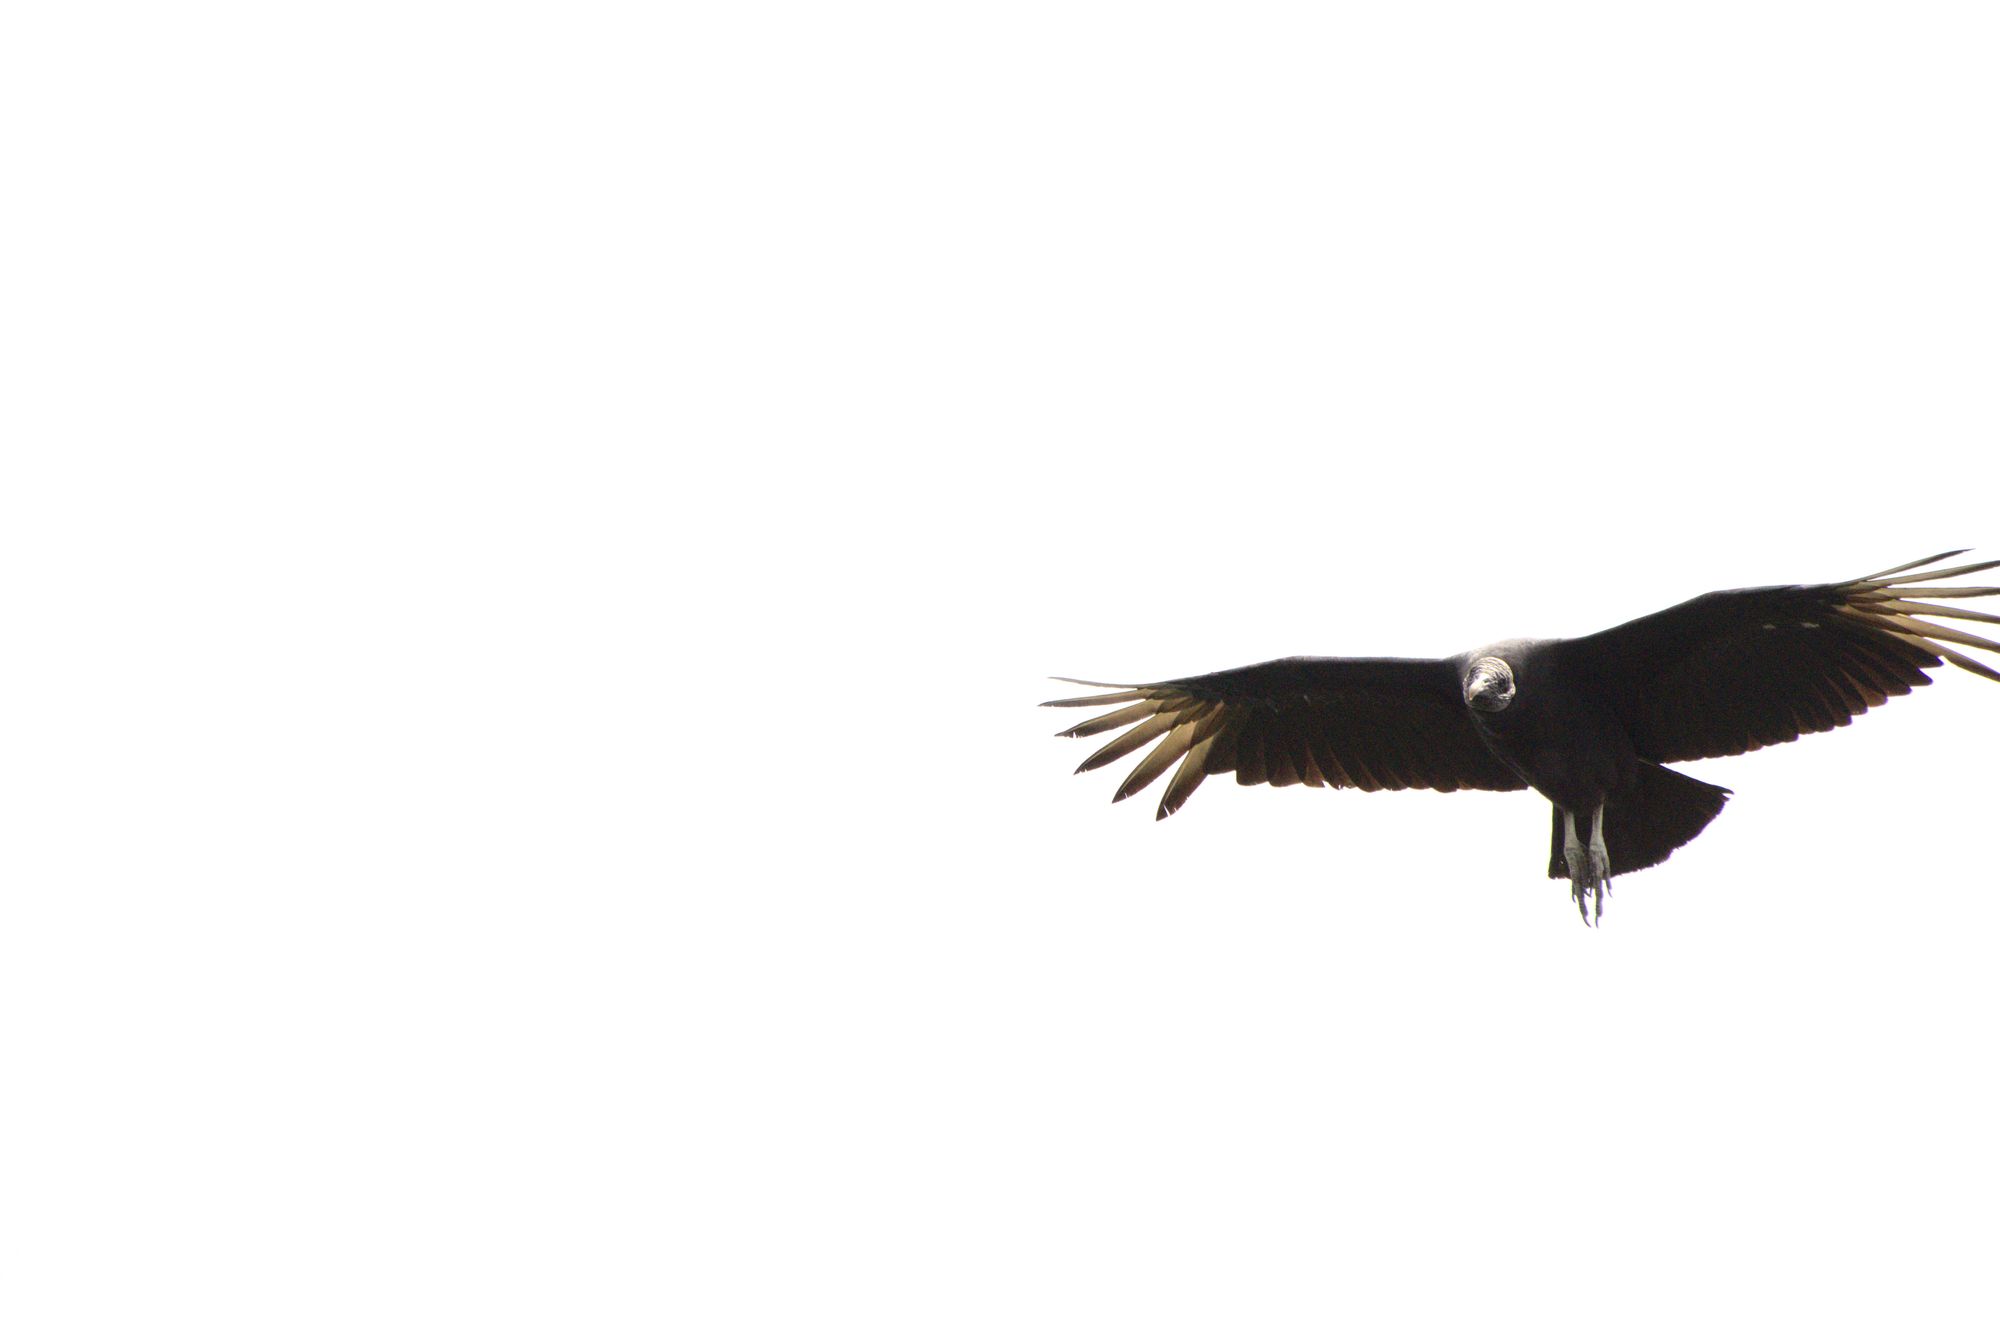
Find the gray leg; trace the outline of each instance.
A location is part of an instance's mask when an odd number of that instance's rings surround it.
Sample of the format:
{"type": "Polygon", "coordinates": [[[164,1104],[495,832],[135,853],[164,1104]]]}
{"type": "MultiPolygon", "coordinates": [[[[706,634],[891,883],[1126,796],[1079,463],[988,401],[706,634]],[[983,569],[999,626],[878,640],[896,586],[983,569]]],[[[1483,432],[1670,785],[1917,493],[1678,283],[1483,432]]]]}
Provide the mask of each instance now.
{"type": "Polygon", "coordinates": [[[1565,857],[1572,884],[1572,896],[1587,924],[1601,919],[1603,900],[1610,887],[1611,867],[1603,830],[1604,806],[1601,801],[1592,813],[1589,839],[1587,847],[1580,839],[1573,816],[1565,812],[1565,857]]]}
{"type": "Polygon", "coordinates": [[[1590,867],[1607,893],[1610,887],[1611,864],[1604,836],[1604,803],[1600,802],[1593,812],[1590,840],[1588,850],[1590,867]]]}
{"type": "Polygon", "coordinates": [[[1580,837],[1574,814],[1567,810],[1562,810],[1564,832],[1563,854],[1566,863],[1568,876],[1572,882],[1574,891],[1577,882],[1585,877],[1585,847],[1580,837]]]}

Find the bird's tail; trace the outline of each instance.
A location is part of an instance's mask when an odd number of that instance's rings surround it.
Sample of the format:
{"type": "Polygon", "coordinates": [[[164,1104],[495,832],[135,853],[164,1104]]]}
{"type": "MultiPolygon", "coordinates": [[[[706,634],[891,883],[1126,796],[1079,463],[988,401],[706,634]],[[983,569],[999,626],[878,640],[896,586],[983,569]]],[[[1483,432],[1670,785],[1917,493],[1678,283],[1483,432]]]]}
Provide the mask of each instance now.
{"type": "MultiPolygon", "coordinates": [[[[1721,811],[1731,792],[1654,764],[1642,764],[1634,786],[1607,799],[1604,818],[1605,841],[1613,877],[1661,864],[1676,849],[1695,838],[1721,811]]],[[[1550,878],[1568,878],[1568,868],[1564,853],[1563,811],[1553,808],[1550,878]]]]}

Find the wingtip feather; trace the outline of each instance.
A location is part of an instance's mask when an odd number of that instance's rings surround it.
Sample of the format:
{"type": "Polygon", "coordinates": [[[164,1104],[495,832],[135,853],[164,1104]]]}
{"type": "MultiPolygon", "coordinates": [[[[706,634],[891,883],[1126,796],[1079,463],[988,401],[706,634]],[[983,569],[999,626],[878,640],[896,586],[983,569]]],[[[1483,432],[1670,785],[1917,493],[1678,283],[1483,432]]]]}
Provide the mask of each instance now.
{"type": "Polygon", "coordinates": [[[1959,667],[1982,677],[2000,682],[2000,672],[1977,660],[1940,645],[1933,644],[1933,648],[1944,658],[1959,667]]]}
{"type": "Polygon", "coordinates": [[[1859,580],[1878,580],[1883,577],[1933,564],[1951,557],[1962,555],[1971,549],[1959,549],[1936,554],[1905,563],[1859,578],[1859,580]]]}
{"type": "Polygon", "coordinates": [[[1926,582],[1949,579],[2000,566],[2000,560],[1990,560],[1933,570],[1926,570],[1913,575],[1879,576],[1872,579],[1871,583],[1878,586],[1919,585],[1926,582]]]}

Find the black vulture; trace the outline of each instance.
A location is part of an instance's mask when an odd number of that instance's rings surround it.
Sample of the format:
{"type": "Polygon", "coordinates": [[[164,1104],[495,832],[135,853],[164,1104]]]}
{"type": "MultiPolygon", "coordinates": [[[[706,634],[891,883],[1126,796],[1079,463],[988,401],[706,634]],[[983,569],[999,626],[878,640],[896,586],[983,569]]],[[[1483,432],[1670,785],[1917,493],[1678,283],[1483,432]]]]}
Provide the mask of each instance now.
{"type": "Polygon", "coordinates": [[[1444,659],[1294,657],[1143,686],[1061,680],[1114,690],[1047,702],[1051,707],[1121,706],[1057,734],[1079,738],[1127,729],[1083,761],[1077,773],[1096,769],[1152,745],[1113,796],[1122,801],[1172,769],[1156,818],[1178,811],[1207,776],[1234,771],[1237,782],[1384,789],[1537,790],[1553,804],[1549,878],[1566,878],[1586,925],[1600,917],[1611,877],[1659,864],[1718,815],[1731,792],[1662,767],[1670,763],[1743,753],[1848,724],[1853,717],[1932,680],[1925,671],[1946,662],[1999,682],[2000,673],[1950,646],[2000,651],[1998,643],[1920,618],[1937,617],[2000,624],[2000,616],[1923,600],[1999,595],[2000,589],[1929,584],[1999,566],[1995,560],[1905,575],[1964,552],[1958,549],[1843,582],[1721,590],[1587,637],[1550,640],[1512,639],[1444,659]]]}

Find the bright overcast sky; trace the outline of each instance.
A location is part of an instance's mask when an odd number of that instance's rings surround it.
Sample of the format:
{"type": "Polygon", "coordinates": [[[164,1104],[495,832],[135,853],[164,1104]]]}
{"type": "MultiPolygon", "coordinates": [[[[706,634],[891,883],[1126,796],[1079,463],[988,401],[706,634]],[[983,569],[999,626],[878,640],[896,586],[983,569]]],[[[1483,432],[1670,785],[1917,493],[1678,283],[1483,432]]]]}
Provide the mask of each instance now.
{"type": "Polygon", "coordinates": [[[1535,795],[1206,787],[1167,824],[1076,764],[1047,674],[1153,681],[1295,653],[1443,655],[1506,636],[1583,634],[1717,587],[1844,578],[1964,544],[1999,557],[2000,23],[1986,6],[1606,5],[411,5],[310,10],[231,5],[43,7],[5,22],[5,284],[6,908],[0,930],[0,1316],[25,1322],[1221,1323],[1983,1320],[1994,1310],[1997,686],[1957,672],[1843,731],[1688,772],[1736,791],[1721,818],[1662,867],[1620,880],[1598,932],[1547,877],[1548,806],[1535,795]]]}

